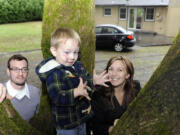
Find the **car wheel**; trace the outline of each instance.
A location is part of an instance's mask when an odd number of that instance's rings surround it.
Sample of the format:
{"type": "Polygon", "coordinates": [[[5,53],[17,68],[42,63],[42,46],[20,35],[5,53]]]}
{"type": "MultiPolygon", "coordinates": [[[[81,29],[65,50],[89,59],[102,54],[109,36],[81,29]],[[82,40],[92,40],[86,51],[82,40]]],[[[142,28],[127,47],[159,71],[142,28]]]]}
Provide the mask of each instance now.
{"type": "Polygon", "coordinates": [[[116,43],[114,46],[114,50],[118,52],[121,52],[123,49],[123,45],[120,43],[116,43]]]}

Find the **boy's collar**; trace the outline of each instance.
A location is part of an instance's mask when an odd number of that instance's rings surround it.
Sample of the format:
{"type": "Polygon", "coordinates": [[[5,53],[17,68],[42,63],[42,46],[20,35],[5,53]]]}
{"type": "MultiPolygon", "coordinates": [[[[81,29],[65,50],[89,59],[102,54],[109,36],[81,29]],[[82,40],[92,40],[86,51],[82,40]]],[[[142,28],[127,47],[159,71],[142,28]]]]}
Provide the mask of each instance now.
{"type": "Polygon", "coordinates": [[[43,65],[42,66],[39,70],[39,73],[45,73],[57,67],[61,66],[61,68],[68,69],[75,69],[75,65],[74,65],[76,62],[71,66],[66,66],[57,62],[54,57],[50,57],[52,58],[49,58],[45,64],[43,65]]]}
{"type": "Polygon", "coordinates": [[[54,59],[52,59],[50,60],[40,68],[39,72],[42,73],[48,72],[49,71],[61,65],[62,64],[60,64],[54,59]]]}

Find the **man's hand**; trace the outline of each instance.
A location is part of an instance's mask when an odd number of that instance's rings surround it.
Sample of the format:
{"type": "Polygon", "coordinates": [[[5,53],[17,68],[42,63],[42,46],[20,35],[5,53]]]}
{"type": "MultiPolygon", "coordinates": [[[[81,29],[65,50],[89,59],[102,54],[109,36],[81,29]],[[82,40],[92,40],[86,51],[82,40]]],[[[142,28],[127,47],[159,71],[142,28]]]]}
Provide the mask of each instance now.
{"type": "Polygon", "coordinates": [[[101,73],[98,75],[97,76],[96,71],[94,68],[93,73],[93,81],[94,85],[101,85],[106,87],[110,87],[106,84],[105,83],[111,80],[108,79],[108,74],[106,70],[101,73]]]}
{"type": "Polygon", "coordinates": [[[6,89],[3,84],[0,83],[0,103],[3,101],[6,96],[6,89]]]}
{"type": "Polygon", "coordinates": [[[88,94],[87,90],[86,89],[87,83],[86,81],[83,85],[83,81],[81,77],[80,79],[80,82],[77,88],[74,89],[74,96],[75,98],[79,96],[83,96],[87,98],[88,100],[92,100],[91,99],[88,94]]]}

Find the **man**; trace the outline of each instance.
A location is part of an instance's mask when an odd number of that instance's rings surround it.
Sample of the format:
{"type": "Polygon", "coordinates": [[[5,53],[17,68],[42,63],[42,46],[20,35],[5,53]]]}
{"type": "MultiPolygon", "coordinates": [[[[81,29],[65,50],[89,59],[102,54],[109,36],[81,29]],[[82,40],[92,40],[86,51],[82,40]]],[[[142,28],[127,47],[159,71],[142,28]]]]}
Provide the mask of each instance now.
{"type": "Polygon", "coordinates": [[[9,79],[5,84],[7,91],[6,98],[10,100],[14,107],[24,120],[28,121],[37,113],[39,104],[40,104],[40,90],[37,88],[31,85],[27,84],[26,80],[27,80],[29,68],[28,70],[28,61],[24,56],[17,54],[19,55],[13,55],[13,56],[9,58],[6,71],[8,76],[9,76],[9,79]]]}

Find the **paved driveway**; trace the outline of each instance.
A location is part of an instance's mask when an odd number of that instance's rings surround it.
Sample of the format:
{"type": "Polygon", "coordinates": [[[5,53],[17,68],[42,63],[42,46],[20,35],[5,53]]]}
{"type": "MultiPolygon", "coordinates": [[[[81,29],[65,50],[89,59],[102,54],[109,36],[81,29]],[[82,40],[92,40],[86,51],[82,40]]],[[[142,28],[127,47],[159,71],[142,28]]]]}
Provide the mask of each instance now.
{"type": "Polygon", "coordinates": [[[96,51],[96,67],[97,72],[101,72],[104,69],[107,62],[109,58],[114,56],[121,55],[126,57],[130,59],[132,62],[134,66],[135,70],[135,74],[134,78],[140,81],[140,82],[143,88],[144,85],[149,79],[151,75],[160,63],[167,52],[170,46],[158,46],[144,47],[136,46],[131,49],[132,50],[128,50],[125,52],[121,52],[121,53],[109,51],[99,51],[101,50],[96,51]]]}
{"type": "MultiPolygon", "coordinates": [[[[133,62],[135,69],[135,79],[141,80],[140,81],[141,85],[144,86],[144,85],[149,79],[151,75],[156,68],[160,63],[166,53],[167,53],[168,49],[171,46],[158,46],[144,47],[136,46],[131,49],[127,50],[124,52],[116,52],[104,50],[97,50],[96,53],[96,57],[95,62],[96,66],[95,67],[98,73],[102,72],[104,69],[108,60],[112,57],[118,55],[126,56],[128,58],[133,62]]],[[[37,50],[39,51],[25,52],[20,53],[22,54],[28,58],[30,67],[30,72],[28,80],[29,83],[34,85],[40,88],[41,86],[40,80],[38,78],[34,72],[34,69],[35,67],[42,59],[41,51],[37,50]]],[[[7,53],[9,54],[0,54],[0,82],[3,82],[7,80],[8,78],[5,72],[6,72],[6,67],[8,58],[13,54],[11,53],[7,53]]]]}

